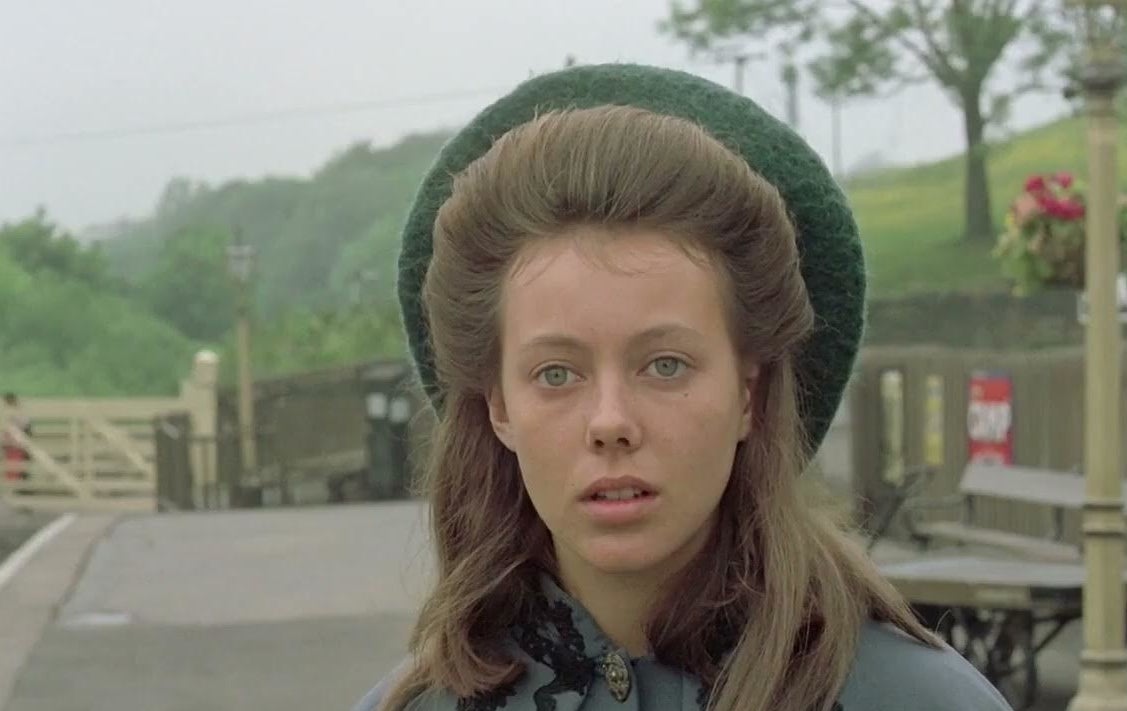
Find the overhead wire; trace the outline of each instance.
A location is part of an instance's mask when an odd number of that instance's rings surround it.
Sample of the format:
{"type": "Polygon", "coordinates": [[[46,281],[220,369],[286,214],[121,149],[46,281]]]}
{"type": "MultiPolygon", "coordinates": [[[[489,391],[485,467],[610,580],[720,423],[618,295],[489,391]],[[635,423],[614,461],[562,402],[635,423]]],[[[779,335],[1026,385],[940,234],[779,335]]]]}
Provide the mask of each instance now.
{"type": "Polygon", "coordinates": [[[498,95],[511,89],[510,85],[438,93],[392,99],[346,102],[331,104],[298,106],[210,119],[171,122],[118,128],[96,129],[27,136],[0,137],[0,147],[21,147],[61,143],[119,139],[151,135],[168,135],[210,129],[264,124],[295,118],[340,115],[398,108],[421,106],[458,100],[479,98],[486,95],[498,95]]]}

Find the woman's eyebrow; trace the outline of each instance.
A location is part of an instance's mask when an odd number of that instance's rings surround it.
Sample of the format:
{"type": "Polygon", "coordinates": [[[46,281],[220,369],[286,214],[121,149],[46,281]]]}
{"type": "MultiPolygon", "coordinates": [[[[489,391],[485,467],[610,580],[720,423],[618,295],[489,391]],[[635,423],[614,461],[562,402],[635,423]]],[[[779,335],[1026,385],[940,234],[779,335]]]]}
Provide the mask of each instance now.
{"type": "Polygon", "coordinates": [[[698,331],[684,324],[670,322],[656,325],[630,338],[631,345],[639,345],[669,338],[678,338],[701,339],[705,336],[698,331]]]}
{"type": "MultiPolygon", "coordinates": [[[[629,342],[631,346],[638,346],[669,338],[685,338],[697,340],[703,338],[703,334],[688,326],[677,323],[663,323],[651,327],[630,337],[629,342]]],[[[584,350],[588,345],[581,339],[575,336],[563,333],[544,333],[531,338],[520,346],[520,350],[529,350],[537,348],[555,348],[567,350],[584,350]]]]}

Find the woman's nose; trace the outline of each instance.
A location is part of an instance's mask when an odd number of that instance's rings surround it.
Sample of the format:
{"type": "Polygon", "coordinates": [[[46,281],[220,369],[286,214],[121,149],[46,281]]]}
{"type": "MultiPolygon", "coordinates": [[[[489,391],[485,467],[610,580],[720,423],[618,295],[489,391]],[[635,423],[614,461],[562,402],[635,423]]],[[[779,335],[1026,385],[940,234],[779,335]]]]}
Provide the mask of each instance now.
{"type": "Polygon", "coordinates": [[[642,441],[641,428],[635,415],[629,392],[621,384],[608,383],[598,387],[587,428],[587,445],[594,450],[633,450],[640,446],[642,441]]]}

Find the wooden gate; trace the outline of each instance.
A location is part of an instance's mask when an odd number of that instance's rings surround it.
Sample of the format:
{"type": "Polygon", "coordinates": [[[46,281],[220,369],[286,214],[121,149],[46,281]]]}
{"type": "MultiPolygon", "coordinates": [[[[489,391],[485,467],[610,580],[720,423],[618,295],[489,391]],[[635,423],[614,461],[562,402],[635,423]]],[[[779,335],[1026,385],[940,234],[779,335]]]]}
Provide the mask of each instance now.
{"type": "MultiPolygon", "coordinates": [[[[30,435],[10,428],[1,434],[24,450],[30,458],[20,466],[16,476],[0,475],[0,498],[13,507],[36,510],[57,511],[83,510],[150,511],[157,510],[154,423],[163,415],[173,412],[187,413],[196,432],[202,436],[213,436],[215,425],[216,380],[218,365],[215,355],[206,351],[197,354],[189,377],[182,381],[179,397],[103,398],[81,399],[47,398],[26,398],[20,407],[33,426],[30,435]]],[[[192,487],[205,486],[215,469],[213,452],[201,452],[192,457],[189,481],[192,487]]]]}
{"type": "Polygon", "coordinates": [[[29,459],[19,477],[4,476],[7,502],[14,506],[38,510],[102,509],[152,511],[155,507],[155,476],[152,422],[155,415],[178,406],[178,400],[153,398],[131,400],[34,402],[26,408],[33,424],[31,436],[10,427],[4,434],[28,453],[29,459]]]}

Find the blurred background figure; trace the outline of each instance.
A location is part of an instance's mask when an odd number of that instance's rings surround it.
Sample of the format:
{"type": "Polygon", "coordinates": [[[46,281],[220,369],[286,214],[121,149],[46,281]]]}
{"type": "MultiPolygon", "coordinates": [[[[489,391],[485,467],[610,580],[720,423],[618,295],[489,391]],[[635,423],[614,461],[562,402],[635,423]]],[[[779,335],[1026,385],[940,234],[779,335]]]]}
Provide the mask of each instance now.
{"type": "Polygon", "coordinates": [[[26,480],[29,475],[27,468],[29,453],[19,442],[14,432],[21,432],[27,436],[31,436],[31,422],[24,412],[19,399],[15,393],[9,392],[3,396],[3,408],[0,412],[0,422],[3,428],[0,438],[3,448],[5,480],[10,481],[26,480]]]}

